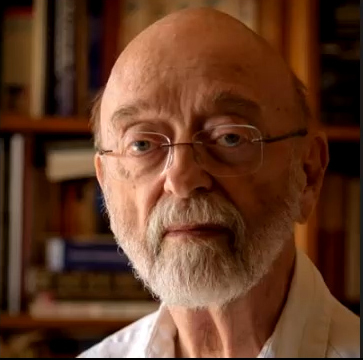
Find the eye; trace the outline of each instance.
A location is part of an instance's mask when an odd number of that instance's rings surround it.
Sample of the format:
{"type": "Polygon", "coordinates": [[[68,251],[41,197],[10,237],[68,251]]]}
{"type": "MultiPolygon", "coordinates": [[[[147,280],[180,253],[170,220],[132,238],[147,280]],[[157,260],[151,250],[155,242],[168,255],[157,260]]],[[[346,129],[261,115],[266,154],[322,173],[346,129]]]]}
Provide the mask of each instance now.
{"type": "Polygon", "coordinates": [[[151,149],[152,147],[152,145],[150,141],[146,140],[139,140],[132,143],[131,146],[132,151],[137,152],[145,152],[151,149]]]}
{"type": "Polygon", "coordinates": [[[127,153],[132,156],[140,156],[149,154],[154,153],[155,150],[160,149],[160,141],[154,141],[157,139],[139,139],[141,140],[137,140],[131,141],[127,147],[127,153]]]}
{"type": "Polygon", "coordinates": [[[215,143],[218,145],[226,147],[233,147],[246,143],[246,139],[239,134],[235,133],[229,133],[219,136],[216,140],[215,138],[215,143]]]}
{"type": "Polygon", "coordinates": [[[164,135],[155,133],[148,133],[129,133],[126,137],[121,144],[123,151],[121,149],[121,153],[130,156],[139,156],[153,154],[156,150],[161,149],[162,144],[167,142],[167,138],[164,135]]]}

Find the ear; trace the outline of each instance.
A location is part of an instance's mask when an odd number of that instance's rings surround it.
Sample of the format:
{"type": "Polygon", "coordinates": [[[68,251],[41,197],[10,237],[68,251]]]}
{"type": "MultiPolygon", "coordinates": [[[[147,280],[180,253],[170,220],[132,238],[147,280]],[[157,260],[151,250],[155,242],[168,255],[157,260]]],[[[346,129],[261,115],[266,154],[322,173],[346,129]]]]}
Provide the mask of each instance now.
{"type": "Polygon", "coordinates": [[[104,171],[100,156],[97,152],[94,157],[94,163],[96,174],[97,179],[100,185],[101,189],[103,189],[104,181],[104,171]]]}
{"type": "Polygon", "coordinates": [[[299,222],[301,223],[305,223],[312,212],[319,198],[324,177],[329,161],[329,152],[327,139],[325,133],[321,132],[317,132],[309,136],[305,151],[303,157],[303,171],[306,179],[302,194],[300,201],[301,218],[299,222]]]}

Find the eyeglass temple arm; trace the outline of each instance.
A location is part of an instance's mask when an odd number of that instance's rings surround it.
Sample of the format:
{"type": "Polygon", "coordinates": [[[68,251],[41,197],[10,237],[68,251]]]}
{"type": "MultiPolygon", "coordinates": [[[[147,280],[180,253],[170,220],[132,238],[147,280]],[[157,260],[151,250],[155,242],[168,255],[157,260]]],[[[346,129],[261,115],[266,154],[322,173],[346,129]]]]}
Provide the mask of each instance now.
{"type": "Polygon", "coordinates": [[[289,138],[293,137],[302,136],[306,136],[308,132],[307,129],[300,129],[300,130],[288,133],[284,135],[269,138],[265,138],[257,139],[253,140],[253,142],[258,142],[271,143],[289,138]]]}
{"type": "Polygon", "coordinates": [[[109,150],[97,149],[97,151],[99,154],[100,155],[109,154],[107,153],[112,153],[113,151],[114,150],[109,150]]]}
{"type": "MultiPolygon", "coordinates": [[[[306,136],[308,132],[307,129],[300,129],[300,130],[293,132],[288,133],[284,135],[279,136],[270,138],[266,138],[256,139],[252,140],[252,142],[258,142],[271,143],[282,140],[288,138],[300,136],[306,136]]],[[[195,143],[177,143],[175,144],[162,144],[161,147],[171,147],[177,145],[192,145],[195,143]]],[[[100,155],[104,155],[113,152],[113,150],[109,150],[97,149],[97,150],[100,155]]]]}

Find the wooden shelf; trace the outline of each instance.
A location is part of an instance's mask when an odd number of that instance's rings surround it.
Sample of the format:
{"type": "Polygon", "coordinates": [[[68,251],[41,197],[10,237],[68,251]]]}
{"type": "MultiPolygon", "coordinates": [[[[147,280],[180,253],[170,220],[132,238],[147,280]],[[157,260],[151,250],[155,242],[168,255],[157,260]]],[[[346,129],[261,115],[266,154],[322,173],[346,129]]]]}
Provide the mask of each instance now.
{"type": "Polygon", "coordinates": [[[323,129],[326,133],[329,140],[332,141],[350,141],[359,142],[360,140],[360,127],[358,126],[324,126],[323,129]]]}
{"type": "Polygon", "coordinates": [[[40,329],[44,330],[51,329],[72,329],[96,329],[102,331],[111,331],[120,329],[128,325],[135,320],[117,319],[99,319],[87,318],[83,319],[51,318],[33,318],[28,315],[12,316],[3,314],[5,315],[0,315],[0,331],[9,330],[25,330],[40,329]]]}
{"type": "Polygon", "coordinates": [[[38,119],[33,119],[28,117],[16,115],[6,115],[4,114],[0,116],[0,131],[10,133],[18,132],[25,133],[30,133],[67,134],[90,135],[91,131],[88,120],[85,118],[79,118],[75,117],[71,118],[57,117],[46,117],[38,119]]]}
{"type": "MultiPolygon", "coordinates": [[[[87,119],[74,117],[67,118],[61,117],[51,117],[51,116],[38,119],[33,119],[29,117],[18,115],[6,115],[4,114],[0,116],[0,131],[10,133],[18,132],[25,133],[71,134],[80,135],[91,135],[91,131],[89,123],[87,119]]],[[[360,141],[360,126],[323,126],[323,129],[326,133],[330,141],[360,141]]]]}

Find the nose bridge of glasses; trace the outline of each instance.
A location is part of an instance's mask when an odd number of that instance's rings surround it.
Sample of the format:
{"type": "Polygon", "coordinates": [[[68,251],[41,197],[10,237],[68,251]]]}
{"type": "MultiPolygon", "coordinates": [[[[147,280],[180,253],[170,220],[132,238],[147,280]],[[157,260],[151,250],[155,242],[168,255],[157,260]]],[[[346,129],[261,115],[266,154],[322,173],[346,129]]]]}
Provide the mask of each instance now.
{"type": "Polygon", "coordinates": [[[197,150],[196,149],[196,145],[202,145],[202,143],[198,142],[181,142],[177,143],[173,143],[162,145],[169,148],[169,159],[167,163],[166,168],[168,168],[174,164],[175,159],[175,148],[180,147],[182,151],[177,151],[180,157],[181,156],[180,160],[180,164],[185,165],[187,162],[187,154],[190,153],[187,148],[190,148],[192,152],[193,157],[193,161],[198,164],[200,164],[200,157],[197,150]],[[187,149],[185,150],[183,152],[183,149],[187,149]]]}

